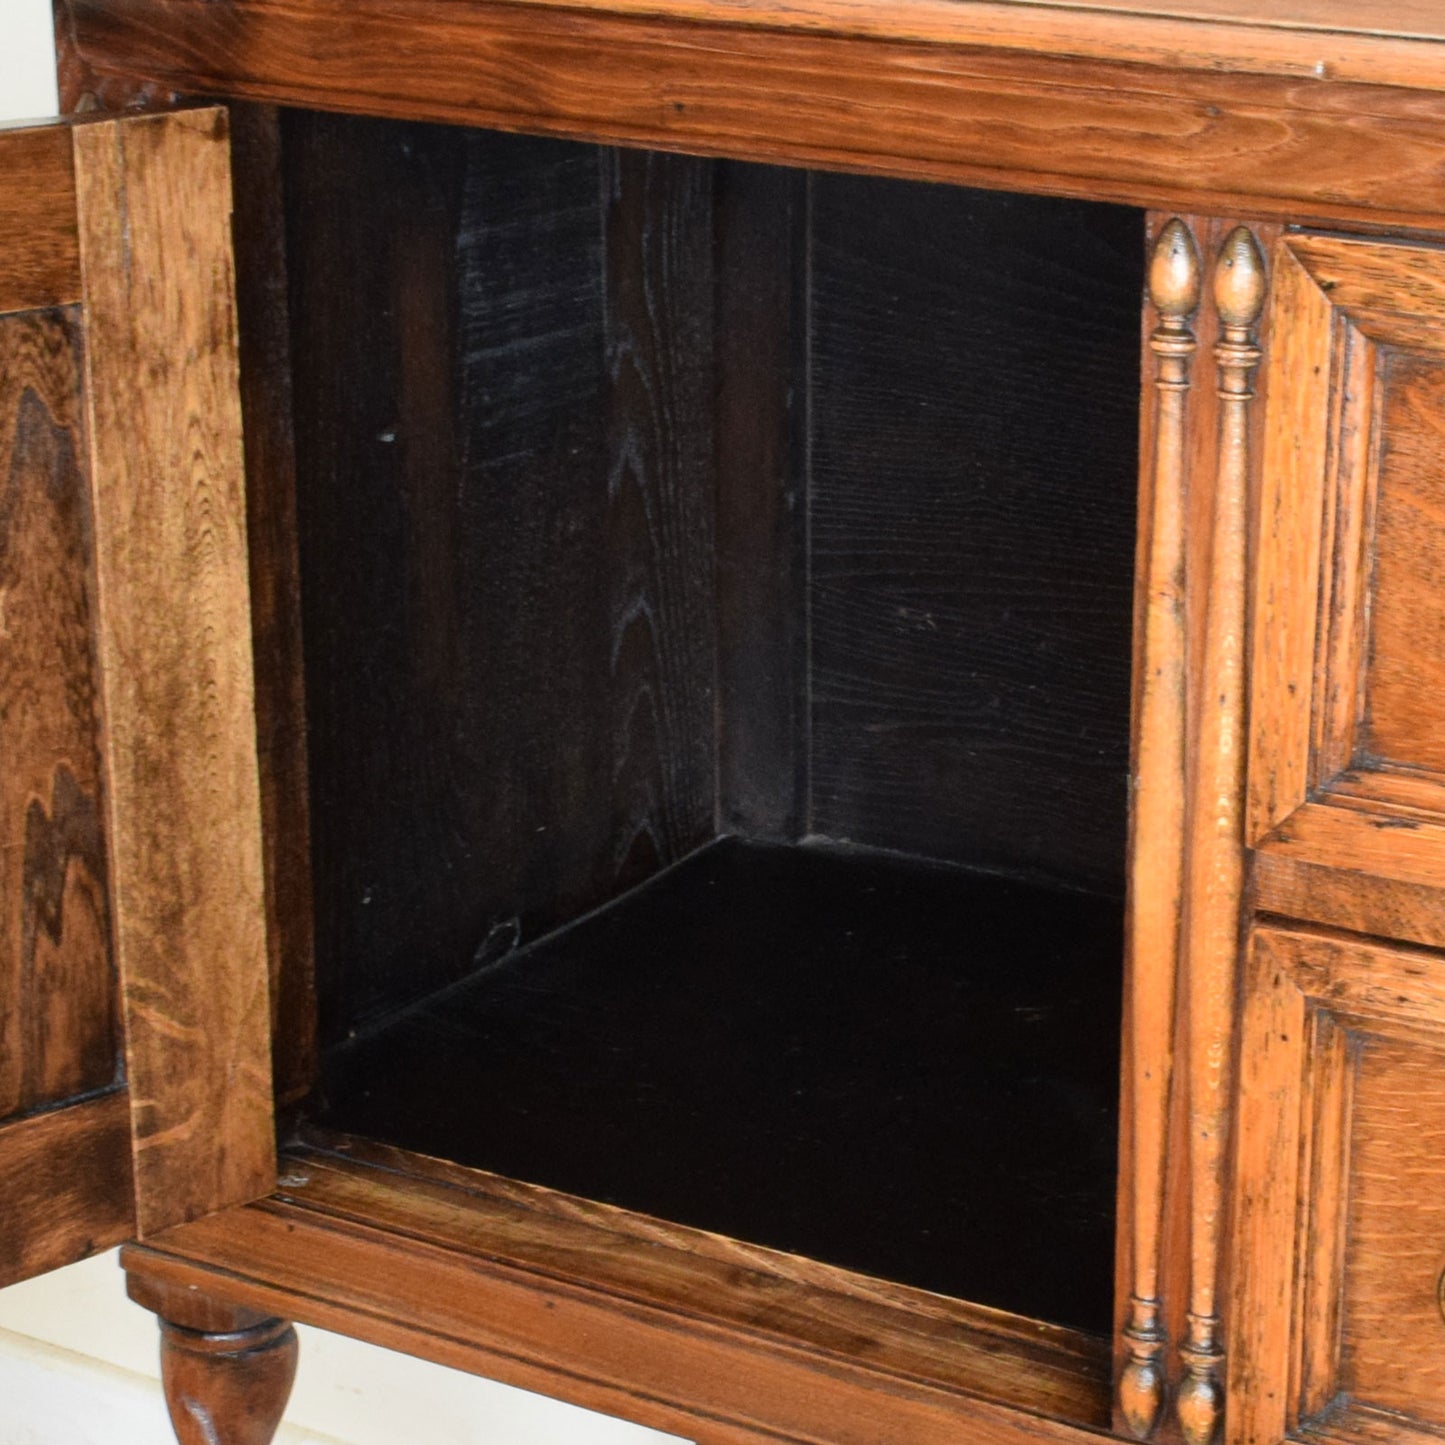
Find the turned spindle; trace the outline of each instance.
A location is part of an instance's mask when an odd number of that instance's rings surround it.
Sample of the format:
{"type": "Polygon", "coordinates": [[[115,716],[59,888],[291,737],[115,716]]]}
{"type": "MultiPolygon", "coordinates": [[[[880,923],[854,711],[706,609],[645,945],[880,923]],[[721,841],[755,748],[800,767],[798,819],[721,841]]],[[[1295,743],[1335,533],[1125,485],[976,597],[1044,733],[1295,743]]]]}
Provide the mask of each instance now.
{"type": "Polygon", "coordinates": [[[1194,759],[1196,774],[1191,800],[1187,949],[1188,1002],[1190,1022],[1189,1097],[1191,1201],[1190,1282],[1187,1334],[1179,1352],[1185,1368],[1176,1402],[1179,1421],[1187,1445],[1209,1445],[1219,1431],[1224,1409],[1224,1349],[1218,1305],[1219,1266],[1224,1218],[1231,1081],[1231,1046],[1244,874],[1243,831],[1246,729],[1246,573],[1249,418],[1254,373],[1261,358],[1256,333],[1266,294],[1265,262],[1252,231],[1240,225],[1226,237],[1214,271],[1214,299],[1221,325],[1215,350],[1219,391],[1219,443],[1211,534],[1211,559],[1194,759]]]}
{"type": "Polygon", "coordinates": [[[1190,227],[1175,217],[1158,232],[1149,271],[1149,297],[1158,319],[1148,345],[1155,356],[1155,415],[1145,571],[1145,593],[1131,840],[1131,885],[1128,917],[1130,1064],[1127,1079],[1133,1172],[1131,1290],[1123,1336],[1127,1351],[1119,1379],[1118,1405],[1127,1428],[1141,1441],[1152,1435],[1163,1409],[1165,1378],[1160,1266],[1170,1090],[1174,1064],[1174,1019],[1184,875],[1186,720],[1185,539],[1187,406],[1196,341],[1189,323],[1200,302],[1203,265],[1190,227]]]}

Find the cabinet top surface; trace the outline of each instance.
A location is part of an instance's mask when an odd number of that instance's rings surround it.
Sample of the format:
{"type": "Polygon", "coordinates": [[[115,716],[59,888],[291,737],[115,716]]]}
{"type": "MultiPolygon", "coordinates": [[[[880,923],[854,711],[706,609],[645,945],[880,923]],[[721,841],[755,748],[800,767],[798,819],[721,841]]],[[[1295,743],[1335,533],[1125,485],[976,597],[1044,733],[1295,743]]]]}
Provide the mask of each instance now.
{"type": "Polygon", "coordinates": [[[302,28],[325,24],[335,42],[340,34],[364,35],[375,24],[404,19],[419,27],[488,28],[494,12],[531,10],[723,23],[736,27],[857,34],[958,45],[1034,50],[1038,53],[1168,65],[1181,68],[1309,73],[1313,75],[1445,90],[1445,7],[1436,0],[1185,0],[64,0],[63,10],[80,19],[82,28],[144,30],[156,46],[168,38],[184,49],[200,15],[207,15],[208,44],[224,44],[272,23],[302,28]]]}
{"type": "Polygon", "coordinates": [[[177,92],[566,136],[582,140],[931,179],[1174,208],[1412,224],[1445,216],[1445,4],[1432,0],[1164,0],[61,0],[72,51],[98,74],[146,79],[177,92]]]}
{"type": "Polygon", "coordinates": [[[1367,36],[1386,40],[1445,41],[1445,9],[1435,0],[1403,0],[1387,5],[1380,0],[1134,0],[929,0],[745,0],[557,0],[539,0],[579,9],[622,9],[683,16],[730,12],[766,23],[796,24],[819,20],[870,17],[877,28],[908,28],[909,16],[933,11],[951,15],[960,33],[975,28],[981,40],[995,38],[1013,26],[1023,34],[1061,37],[1072,32],[1083,38],[1126,44],[1153,21],[1183,22],[1191,26],[1206,45],[1209,26],[1257,32],[1285,31],[1317,36],[1367,36]]]}
{"type": "Polygon", "coordinates": [[[1386,37],[1445,40],[1445,10],[1434,0],[1402,0],[1389,6],[1378,0],[1157,0],[1142,3],[1121,3],[1115,0],[1000,0],[997,7],[1061,13],[1088,12],[1122,21],[1132,18],[1160,18],[1203,23],[1241,24],[1260,29],[1333,31],[1386,37]]]}
{"type": "MultiPolygon", "coordinates": [[[[632,13],[681,20],[711,20],[784,29],[816,29],[947,40],[957,44],[1006,45],[1052,53],[1073,53],[1118,59],[1234,68],[1292,55],[1317,71],[1321,60],[1333,70],[1337,60],[1349,70],[1360,53],[1412,52],[1445,42],[1445,6],[1430,0],[1240,0],[958,0],[502,0],[519,6],[613,14],[632,13]],[[1339,55],[1323,47],[1341,42],[1347,49],[1339,55]]],[[[491,8],[498,0],[402,0],[402,9],[429,10],[441,5],[455,13],[491,8]]],[[[236,9],[268,9],[287,0],[228,0],[236,9]]],[[[123,8],[119,0],[87,0],[94,4],[123,8]]],[[[1434,81],[1445,86],[1444,62],[1434,81]]],[[[312,0],[328,10],[331,0],[312,0]]],[[[1377,79],[1401,81],[1399,73],[1377,79]]]]}

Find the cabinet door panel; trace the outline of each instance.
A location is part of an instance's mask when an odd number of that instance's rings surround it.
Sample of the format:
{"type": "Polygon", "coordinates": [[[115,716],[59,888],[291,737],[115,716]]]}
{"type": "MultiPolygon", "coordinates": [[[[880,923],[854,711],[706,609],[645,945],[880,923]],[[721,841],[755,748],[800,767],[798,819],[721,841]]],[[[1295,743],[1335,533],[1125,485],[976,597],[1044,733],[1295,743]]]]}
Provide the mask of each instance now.
{"type": "MultiPolygon", "coordinates": [[[[1445,1266],[1445,1036],[1425,1043],[1363,1031],[1356,1038],[1352,1140],[1341,1324],[1341,1388],[1358,1399],[1445,1431],[1445,1318],[1441,1314],[1439,1286],[1445,1266]]],[[[1445,961],[1432,960],[1432,965],[1445,971],[1445,961]]]]}
{"type": "Polygon", "coordinates": [[[81,418],[81,339],[79,307],[0,315],[0,731],[0,900],[0,1121],[114,1085],[119,1037],[102,815],[98,679],[93,646],[93,592],[87,554],[91,523],[81,418]]]}
{"type": "Polygon", "coordinates": [[[1445,425],[1445,356],[1399,352],[1386,356],[1380,379],[1379,444],[1369,621],[1365,629],[1361,715],[1356,751],[1371,766],[1445,777],[1445,567],[1445,481],[1440,470],[1441,427],[1445,425]]]}
{"type": "Polygon", "coordinates": [[[1304,930],[1265,927],[1254,932],[1246,968],[1234,1206],[1235,1267],[1228,1431],[1231,1442],[1267,1445],[1288,1438],[1425,1440],[1445,1428],[1445,1324],[1440,1303],[1445,1247],[1445,956],[1304,930]]]}
{"type": "Polygon", "coordinates": [[[1287,913],[1305,905],[1323,922],[1445,946],[1445,896],[1412,891],[1445,887],[1445,490],[1437,461],[1445,425],[1445,252],[1430,245],[1293,234],[1277,248],[1262,489],[1255,608],[1248,830],[1261,852],[1260,905],[1287,913]]]}
{"type": "Polygon", "coordinates": [[[230,182],[224,112],[197,111],[0,134],[0,242],[0,913],[0,1277],[1,1283],[266,1192],[274,1181],[267,980],[234,313],[229,244],[230,182]]]}

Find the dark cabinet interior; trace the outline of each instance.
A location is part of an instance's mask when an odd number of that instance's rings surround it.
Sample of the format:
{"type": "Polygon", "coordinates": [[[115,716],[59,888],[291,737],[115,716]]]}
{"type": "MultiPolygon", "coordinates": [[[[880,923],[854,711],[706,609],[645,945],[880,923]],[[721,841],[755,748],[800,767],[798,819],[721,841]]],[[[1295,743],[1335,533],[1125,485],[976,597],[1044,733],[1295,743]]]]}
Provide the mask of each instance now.
{"type": "Polygon", "coordinates": [[[294,112],[285,119],[284,148],[322,1072],[304,1112],[313,1122],[1013,1311],[1107,1335],[1111,1314],[1144,217],[1121,207],[647,153],[441,127],[294,112]]]}

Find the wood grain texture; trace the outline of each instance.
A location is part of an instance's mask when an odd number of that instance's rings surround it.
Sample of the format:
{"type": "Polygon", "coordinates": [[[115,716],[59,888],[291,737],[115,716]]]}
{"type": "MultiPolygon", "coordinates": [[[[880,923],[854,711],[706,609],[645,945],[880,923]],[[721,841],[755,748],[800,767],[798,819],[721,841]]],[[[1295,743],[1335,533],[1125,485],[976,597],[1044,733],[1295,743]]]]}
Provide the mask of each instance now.
{"type": "Polygon", "coordinates": [[[1438,955],[1297,928],[1259,929],[1246,970],[1234,1219],[1236,1261],[1232,1305],[1229,1441],[1272,1443],[1306,1429],[1328,1440],[1435,1439],[1441,1423],[1440,1280],[1445,1264],[1445,1216],[1439,1203],[1438,1139],[1445,1124],[1445,1098],[1439,1086],[1440,1049],[1445,1048],[1445,993],[1438,955]]]}
{"type": "Polygon", "coordinates": [[[1441,1147],[1445,1140],[1445,1085],[1439,1052],[1387,1037],[1367,1037],[1362,1048],[1355,1082],[1348,1196],[1348,1262],[1342,1305],[1339,1387],[1353,1400],[1404,1415],[1424,1426],[1445,1427],[1445,1361],[1437,1344],[1445,1330],[1438,1289],[1445,1266],[1445,1195],[1441,1147]]]}
{"type": "MultiPolygon", "coordinates": [[[[1427,0],[1404,0],[1400,5],[1361,4],[1359,0],[1279,0],[1263,15],[1249,0],[1069,0],[1068,8],[1096,11],[1117,18],[1163,18],[1213,22],[1239,22],[1265,29],[1322,30],[1341,34],[1445,40],[1438,10],[1427,0]]],[[[1064,9],[1061,0],[1017,0],[1044,9],[1064,9]]]]}
{"type": "Polygon", "coordinates": [[[59,1267],[122,1242],[134,1233],[134,1200],[131,1186],[130,1113],[125,1090],[118,1090],[0,1126],[0,1173],[6,1182],[0,1209],[0,1285],[6,1285],[59,1267]]]}
{"type": "MultiPolygon", "coordinates": [[[[1414,0],[1388,9],[1371,0],[1287,0],[1262,14],[1246,0],[1157,0],[1152,5],[1111,0],[978,0],[949,4],[933,0],[910,0],[881,14],[864,0],[773,0],[665,0],[622,0],[607,7],[620,14],[662,15],[674,20],[725,19],[741,26],[931,40],[941,43],[1063,53],[1085,58],[1172,65],[1189,62],[1204,70],[1249,71],[1320,78],[1315,46],[1328,42],[1333,65],[1328,72],[1388,84],[1430,86],[1438,77],[1439,19],[1429,0],[1414,0]]],[[[573,0],[550,0],[556,8],[574,9],[573,0]]]]}
{"type": "Polygon", "coordinates": [[[1090,1439],[1089,1432],[1045,1418],[1056,1410],[1097,1421],[1107,1407],[1102,1348],[1074,1336],[543,1191],[356,1144],[363,1160],[309,1150],[289,1157],[287,1197],[172,1233],[159,1248],[128,1251],[126,1265],[158,1280],[200,1281],[240,1304],[275,1311],[283,1297],[297,1306],[294,1318],[339,1326],[368,1339],[549,1393],[710,1445],[782,1439],[833,1445],[901,1438],[927,1445],[1090,1439]],[[1006,1406],[1022,1390],[1044,1416],[1006,1406]]]}
{"type": "Polygon", "coordinates": [[[614,676],[625,680],[614,725],[614,793],[621,805],[623,827],[612,843],[620,877],[635,876],[684,854],[706,837],[716,795],[716,523],[714,433],[714,239],[712,166],[687,158],[619,151],[602,155],[605,254],[609,532],[606,565],[613,593],[609,662],[614,676]]]}
{"type": "Polygon", "coordinates": [[[80,299],[81,287],[74,176],[69,127],[59,124],[0,133],[0,164],[4,167],[5,185],[0,200],[0,313],[73,304],[80,299]]]}
{"type": "Polygon", "coordinates": [[[91,540],[92,531],[81,388],[82,339],[76,309],[15,314],[0,318],[0,718],[0,840],[0,1119],[113,1085],[122,1074],[103,801],[91,540]]]}
{"type": "Polygon", "coordinates": [[[1410,789],[1406,773],[1425,782],[1445,765],[1431,714],[1432,680],[1445,666],[1445,638],[1436,598],[1442,569],[1432,468],[1442,402],[1438,320],[1445,312],[1445,271],[1434,248],[1301,235],[1279,248],[1280,288],[1274,306],[1284,348],[1273,364],[1256,608],[1251,784],[1252,832],[1257,838],[1321,791],[1439,810],[1441,800],[1410,789]]]}
{"type": "MultiPolygon", "coordinates": [[[[1261,913],[1304,920],[1364,934],[1445,948],[1445,897],[1438,884],[1445,866],[1445,834],[1438,829],[1419,866],[1429,875],[1424,881],[1372,874],[1368,854],[1357,851],[1357,844],[1368,845],[1376,858],[1390,849],[1390,842],[1378,843],[1380,828],[1362,814],[1323,808],[1306,810],[1292,822],[1287,843],[1272,838],[1254,857],[1251,884],[1255,905],[1261,913]],[[1312,820],[1316,814],[1338,815],[1345,827],[1316,827],[1312,820]],[[1296,830],[1301,836],[1297,851],[1294,842],[1296,830]]],[[[1399,871],[1395,858],[1380,860],[1391,873],[1399,871]]],[[[1377,822],[1390,826],[1398,820],[1386,818],[1377,822]]]]}
{"type": "Polygon", "coordinates": [[[1304,1078],[1303,1049],[1306,1027],[1306,1001],[1290,975],[1287,960],[1275,953],[1270,932],[1260,931],[1250,940],[1243,983],[1238,1108],[1235,1131],[1231,1218],[1234,1246],[1228,1279],[1231,1324],[1226,1435],[1229,1445],[1278,1445],[1291,1421],[1288,1394],[1294,1324],[1294,1291],[1304,1078]]]}
{"type": "Polygon", "coordinates": [[[1260,911],[1403,941],[1445,947],[1445,829],[1438,820],[1438,806],[1427,813],[1418,807],[1382,806],[1377,793],[1384,774],[1370,773],[1367,798],[1355,799],[1338,784],[1323,802],[1306,804],[1261,843],[1254,854],[1253,895],[1260,911]]]}
{"type": "Polygon", "coordinates": [[[1303,1212],[1308,1220],[1300,1229],[1300,1261],[1295,1276],[1293,1310],[1303,1324],[1290,1361],[1290,1393],[1299,1419],[1314,1419],[1333,1408],[1339,1395],[1338,1358],[1348,1226],[1349,1190],[1341,1185],[1349,1177],[1352,1116],[1359,1039],[1322,1008],[1308,1011],[1305,1042],[1309,1064],[1303,1088],[1302,1125],[1304,1132],[1299,1179],[1303,1212]]]}
{"type": "Polygon", "coordinates": [[[1445,675],[1445,498],[1439,475],[1439,444],[1445,422],[1445,356],[1389,351],[1382,357],[1378,422],[1381,437],[1375,500],[1369,610],[1369,637],[1363,681],[1366,710],[1360,726],[1359,750],[1367,758],[1439,774],[1445,773],[1445,742],[1440,697],[1445,675]]]}
{"type": "Polygon", "coordinates": [[[80,53],[69,0],[52,0],[58,96],[62,116],[134,110],[175,105],[181,98],[167,87],[154,84],[122,71],[112,70],[102,74],[90,66],[80,53]]]}
{"type": "Polygon", "coordinates": [[[269,1322],[272,1317],[191,1287],[177,1288],[166,1282],[133,1271],[125,1273],[127,1296],[143,1308],[150,1310],[168,1322],[193,1332],[205,1334],[224,1334],[245,1331],[269,1322]]]}
{"type": "Polygon", "coordinates": [[[813,179],[810,303],[810,480],[811,832],[1000,869],[1032,872],[1103,892],[1122,894],[1127,799],[1129,664],[1137,475],[1138,309],[1143,267],[1142,219],[1132,212],[821,175],[813,179]]]}
{"type": "Polygon", "coordinates": [[[297,1368],[298,1342],[294,1328],[285,1320],[271,1319],[239,1329],[208,1333],[187,1328],[161,1318],[161,1374],[168,1409],[178,1445],[270,1445],[285,1409],[297,1368]]]}
{"type": "Polygon", "coordinates": [[[948,1295],[1106,1334],[1109,1324],[1121,928],[1117,902],[855,849],[766,845],[727,839],[699,852],[608,907],[410,1010],[379,1032],[329,1056],[311,1116],[354,1133],[948,1295]]]}
{"type": "Polygon", "coordinates": [[[1120,1368],[1117,1400],[1126,1426],[1138,1439],[1148,1438],[1162,1415],[1165,1385],[1162,1255],[1184,886],[1187,710],[1187,548],[1183,531],[1188,499],[1188,398],[1197,343],[1190,324],[1202,293],[1202,262],[1192,230],[1180,218],[1154,218],[1146,328],[1153,367],[1154,412],[1146,433],[1151,449],[1141,455],[1140,532],[1137,555],[1130,821],[1126,929],[1126,987],[1121,1126],[1129,1131],[1127,1176],[1121,1174],[1121,1188],[1133,1192],[1127,1215],[1132,1229],[1119,1239],[1128,1256],[1128,1315],[1121,1332],[1127,1355],[1120,1368]]]}
{"type": "Polygon", "coordinates": [[[1330,406],[1330,361],[1335,340],[1334,315],[1328,299],[1286,241],[1276,248],[1273,263],[1270,328],[1273,339],[1266,371],[1269,398],[1262,441],[1264,482],[1256,525],[1256,559],[1251,583],[1254,626],[1250,675],[1251,715],[1247,836],[1255,842],[1302,805],[1318,779],[1313,768],[1315,671],[1322,652],[1321,632],[1329,619],[1319,616],[1322,558],[1333,554],[1326,537],[1331,423],[1337,419],[1330,406]]]}
{"type": "Polygon", "coordinates": [[[74,0],[79,49],[92,66],[141,74],[184,91],[571,136],[668,149],[853,169],[1198,210],[1247,208],[1277,215],[1423,217],[1445,211],[1445,185],[1436,162],[1440,113],[1438,45],[1331,34],[1304,40],[1294,31],[1150,21],[1006,4],[950,4],[929,0],[879,10],[855,0],[790,7],[711,0],[661,7],[653,0],[611,6],[370,0],[124,0],[74,0]]]}
{"type": "Polygon", "coordinates": [[[1438,595],[1442,566],[1433,466],[1443,404],[1438,323],[1445,310],[1445,272],[1433,247],[1303,234],[1280,243],[1272,323],[1281,340],[1271,362],[1255,600],[1250,779],[1251,835],[1259,841],[1256,880],[1261,908],[1406,940],[1439,943],[1445,860],[1439,846],[1445,802],[1434,701],[1445,655],[1438,595]]]}
{"type": "Polygon", "coordinates": [[[291,1103],[300,1098],[314,1080],[317,1018],[306,733],[287,274],[284,227],[280,120],[274,109],[233,104],[231,118],[240,389],[245,435],[247,524],[255,696],[270,969],[273,1073],[277,1103],[291,1103]]]}
{"type": "Polygon", "coordinates": [[[246,521],[229,225],[230,178],[224,112],[198,111],[78,127],[76,151],[86,289],[88,392],[116,949],[123,991],[127,1069],[134,1123],[137,1224],[142,1233],[266,1192],[274,1181],[268,986],[245,525],[246,521]]]}
{"type": "Polygon", "coordinates": [[[717,349],[718,824],[720,831],[782,841],[802,836],[807,816],[807,473],[806,290],[810,182],[805,174],[776,168],[727,163],[716,170],[717,308],[714,330],[717,349]]]}
{"type": "Polygon", "coordinates": [[[1176,1398],[1176,1414],[1188,1445],[1208,1445],[1219,1430],[1224,1407],[1221,1297],[1228,1162],[1227,1150],[1233,1095],[1231,1047],[1243,901],[1246,719],[1246,643],[1249,492],[1252,462],[1250,427],[1255,371],[1261,358],[1257,330],[1266,296],[1266,265],[1254,232],[1238,225],[1226,235],[1212,266],[1212,292],[1221,331],[1215,344],[1219,397],[1218,452],[1210,490],[1212,505],[1207,597],[1202,618],[1199,671],[1191,676],[1194,720],[1188,808],[1188,855],[1186,907],[1187,1050],[1190,1175],[1190,1274],[1187,1334],[1179,1349],[1186,1369],[1176,1398]]]}
{"type": "MultiPolygon", "coordinates": [[[[1186,736],[1194,743],[1203,696],[1196,684],[1204,669],[1207,614],[1211,589],[1216,470],[1218,465],[1221,402],[1213,368],[1205,369],[1222,335],[1216,306],[1206,300],[1191,320],[1198,347],[1197,376],[1186,397],[1186,487],[1183,525],[1186,650],[1186,736]]],[[[1163,1189],[1159,1276],[1161,1330],[1172,1343],[1187,1338],[1192,1220],[1194,1198],[1190,1138],[1190,1093],[1187,1076],[1193,1034],[1189,990],[1181,973],[1172,1027],[1177,1052],[1167,1125],[1168,1147],[1163,1189]]],[[[1129,1088],[1121,1095],[1120,1238],[1132,1240],[1134,1207],[1131,1110],[1135,1091],[1129,1088]]],[[[1204,278],[1234,222],[1222,217],[1187,215],[1179,218],[1192,229],[1206,268],[1204,278]]],[[[1122,1333],[1129,1321],[1125,1301],[1131,1285],[1123,1253],[1117,1260],[1116,1368],[1121,1370],[1128,1348],[1122,1333]]],[[[1165,1390],[1168,1401],[1175,1399],[1185,1369],[1177,1349],[1164,1350],[1165,1390]]],[[[1150,458],[1155,452],[1153,407],[1141,408],[1141,457],[1150,458]]],[[[1171,846],[1182,854],[1188,879],[1188,827],[1183,841],[1156,840],[1151,856],[1169,867],[1165,852],[1171,846]]],[[[1154,1438],[1171,1441],[1181,1438],[1172,1408],[1157,1425],[1154,1438]]],[[[1141,515],[1150,515],[1144,496],[1152,479],[1146,466],[1141,475],[1141,515]]],[[[1258,450],[1251,447],[1249,488],[1257,486],[1258,450]]],[[[1134,669],[1134,708],[1139,708],[1142,676],[1134,669]]],[[[1141,645],[1142,611],[1136,611],[1135,649],[1141,645]]],[[[1142,587],[1146,574],[1142,560],[1136,568],[1136,588],[1142,587]]],[[[1133,1052],[1126,1052],[1127,1068],[1138,1068],[1133,1052]]],[[[1146,528],[1139,538],[1141,553],[1147,550],[1146,528]]],[[[1153,218],[1156,228],[1169,218],[1160,212],[1153,218]]],[[[1146,339],[1154,323],[1145,312],[1146,339]]],[[[1185,798],[1185,821],[1189,822],[1190,797],[1185,798]]],[[[1116,1429],[1127,1424],[1119,1411],[1116,1429]]],[[[1126,1016],[1126,1029],[1133,1030],[1132,1018],[1126,1016]]],[[[1132,988],[1125,1006],[1133,1005],[1132,988]]],[[[1189,777],[1195,768],[1191,752],[1189,777]]]]}
{"type": "Polygon", "coordinates": [[[322,1038],[329,1042],[614,896],[712,835],[715,796],[712,509],[710,192],[696,163],[434,128],[294,116],[287,134],[291,276],[322,1038]]]}
{"type": "Polygon", "coordinates": [[[711,1315],[722,1321],[784,1335],[829,1354],[846,1356],[862,1338],[874,1338],[880,1358],[898,1352],[890,1364],[920,1378],[937,1378],[1001,1403],[1025,1403],[1038,1414],[1081,1421],[1098,1419],[1106,1354],[1098,1337],[948,1298],[576,1197],[326,1131],[312,1130],[299,1167],[287,1179],[305,1178],[291,1198],[304,1201],[319,1184],[334,1211],[350,1219],[403,1224],[403,1216],[371,1212],[370,1170],[389,1169],[418,1182],[416,1222],[469,1248],[489,1247],[497,1258],[528,1267],[554,1280],[579,1274],[618,1297],[711,1315]],[[467,1193],[465,1214],[454,1209],[457,1188],[467,1193]]]}

